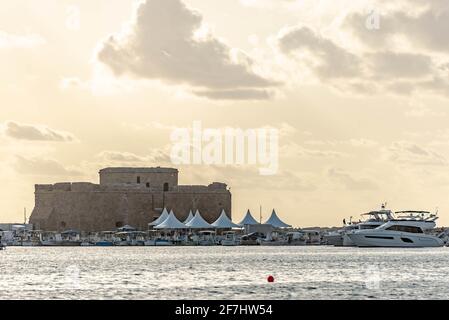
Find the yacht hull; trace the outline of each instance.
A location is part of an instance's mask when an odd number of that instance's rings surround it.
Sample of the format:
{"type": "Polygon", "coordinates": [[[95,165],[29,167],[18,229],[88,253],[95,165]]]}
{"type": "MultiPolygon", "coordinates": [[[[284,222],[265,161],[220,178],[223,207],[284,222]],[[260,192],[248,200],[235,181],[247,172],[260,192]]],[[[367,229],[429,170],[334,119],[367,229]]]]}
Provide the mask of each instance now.
{"type": "Polygon", "coordinates": [[[378,232],[355,232],[347,235],[357,247],[408,247],[412,248],[427,247],[440,247],[444,246],[444,241],[437,237],[425,234],[396,233],[378,232]]]}
{"type": "Polygon", "coordinates": [[[343,246],[348,247],[352,247],[356,246],[356,245],[352,239],[349,235],[345,233],[344,235],[343,233],[343,246]]]}

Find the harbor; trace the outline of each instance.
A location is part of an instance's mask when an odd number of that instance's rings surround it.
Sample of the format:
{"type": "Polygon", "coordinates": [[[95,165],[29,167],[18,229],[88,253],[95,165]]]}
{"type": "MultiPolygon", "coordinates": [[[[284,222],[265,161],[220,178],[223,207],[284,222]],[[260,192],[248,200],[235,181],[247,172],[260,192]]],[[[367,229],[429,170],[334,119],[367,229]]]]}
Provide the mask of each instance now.
{"type": "Polygon", "coordinates": [[[352,218],[340,228],[295,228],[281,220],[274,209],[268,219],[263,223],[256,220],[249,210],[240,222],[234,223],[223,209],[215,222],[209,224],[202,216],[198,209],[195,213],[190,209],[187,218],[183,221],[178,220],[173,210],[164,209],[159,217],[148,225],[147,230],[140,230],[128,224],[113,231],[84,232],[77,230],[65,230],[61,232],[36,230],[30,225],[10,224],[7,230],[0,230],[0,249],[4,249],[9,246],[31,247],[35,246],[50,247],[71,247],[150,246],[297,246],[318,245],[356,247],[440,247],[449,245],[449,228],[436,228],[437,215],[426,211],[398,211],[394,213],[382,203],[381,209],[363,213],[358,221],[352,221],[352,218]]]}
{"type": "Polygon", "coordinates": [[[23,224],[0,224],[0,250],[10,246],[35,247],[54,247],[169,246],[313,246],[320,245],[358,247],[443,247],[449,244],[449,228],[437,227],[438,212],[414,210],[391,211],[385,202],[377,209],[362,213],[358,220],[351,217],[347,220],[342,214],[342,227],[303,227],[290,225],[274,208],[267,219],[262,220],[262,206],[257,221],[249,209],[240,221],[234,222],[232,218],[232,205],[230,188],[223,182],[213,182],[208,185],[178,185],[178,169],[157,167],[144,168],[124,167],[110,167],[99,170],[99,183],[81,182],[70,182],[40,185],[35,185],[35,206],[28,222],[25,209],[23,224]]]}

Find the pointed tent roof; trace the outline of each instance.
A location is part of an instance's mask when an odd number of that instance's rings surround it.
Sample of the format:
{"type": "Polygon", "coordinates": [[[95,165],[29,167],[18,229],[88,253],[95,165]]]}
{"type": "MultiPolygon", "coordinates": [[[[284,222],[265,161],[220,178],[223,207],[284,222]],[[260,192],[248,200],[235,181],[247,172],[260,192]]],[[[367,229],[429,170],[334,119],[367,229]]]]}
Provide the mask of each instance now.
{"type": "Polygon", "coordinates": [[[240,226],[249,225],[254,225],[259,224],[253,217],[250,212],[250,210],[248,210],[245,216],[241,222],[237,224],[240,226]]]}
{"type": "Polygon", "coordinates": [[[190,209],[189,214],[187,218],[183,223],[186,224],[190,222],[194,217],[193,212],[192,214],[192,209],[191,211],[190,209]]]}
{"type": "Polygon", "coordinates": [[[289,225],[280,220],[280,219],[277,215],[274,208],[270,217],[265,223],[266,224],[271,224],[273,227],[278,228],[287,228],[292,226],[290,225],[289,225]]]}
{"type": "Polygon", "coordinates": [[[166,220],[164,221],[160,224],[156,226],[155,225],[155,229],[186,229],[186,228],[185,224],[184,224],[177,219],[172,210],[171,210],[166,220]]]}
{"type": "Polygon", "coordinates": [[[226,210],[222,210],[220,217],[211,225],[215,227],[216,228],[221,229],[232,228],[236,228],[240,227],[240,226],[232,222],[227,215],[225,211],[226,210]]]}
{"type": "Polygon", "coordinates": [[[186,224],[187,227],[193,229],[206,229],[213,228],[213,226],[206,221],[204,220],[199,211],[197,209],[194,217],[191,221],[186,224]]]}
{"type": "Polygon", "coordinates": [[[168,218],[169,214],[166,208],[164,208],[162,213],[159,218],[158,218],[154,221],[150,223],[149,222],[149,226],[156,226],[160,224],[166,220],[168,218]]]}

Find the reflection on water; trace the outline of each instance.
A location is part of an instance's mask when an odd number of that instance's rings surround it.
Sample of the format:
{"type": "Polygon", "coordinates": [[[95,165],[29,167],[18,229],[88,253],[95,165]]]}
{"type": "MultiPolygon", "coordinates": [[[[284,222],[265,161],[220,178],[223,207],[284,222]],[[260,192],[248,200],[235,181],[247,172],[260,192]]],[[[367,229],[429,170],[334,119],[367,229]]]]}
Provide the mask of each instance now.
{"type": "Polygon", "coordinates": [[[0,299],[203,299],[408,299],[446,299],[449,295],[449,248],[421,249],[375,249],[339,248],[319,246],[297,247],[219,247],[111,247],[107,248],[85,247],[72,248],[10,247],[0,253],[0,299]],[[275,283],[267,283],[268,275],[274,275],[275,283]]]}

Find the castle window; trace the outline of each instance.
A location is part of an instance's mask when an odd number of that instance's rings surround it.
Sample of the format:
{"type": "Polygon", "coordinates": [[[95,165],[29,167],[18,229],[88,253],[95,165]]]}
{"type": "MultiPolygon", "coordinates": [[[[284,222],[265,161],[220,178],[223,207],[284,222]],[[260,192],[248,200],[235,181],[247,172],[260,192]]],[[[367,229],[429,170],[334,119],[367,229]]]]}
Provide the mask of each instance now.
{"type": "Polygon", "coordinates": [[[61,223],[60,221],[60,226],[61,228],[65,228],[66,226],[66,222],[62,221],[61,223]]]}
{"type": "Polygon", "coordinates": [[[123,222],[119,221],[115,223],[116,228],[124,227],[123,226],[123,222]]]}
{"type": "Polygon", "coordinates": [[[164,183],[163,190],[165,191],[169,191],[169,183],[164,183]]]}
{"type": "Polygon", "coordinates": [[[150,188],[150,183],[147,182],[146,185],[147,188],[150,188]]]}
{"type": "Polygon", "coordinates": [[[139,175],[137,178],[137,183],[140,184],[141,183],[141,179],[139,175]]]}

